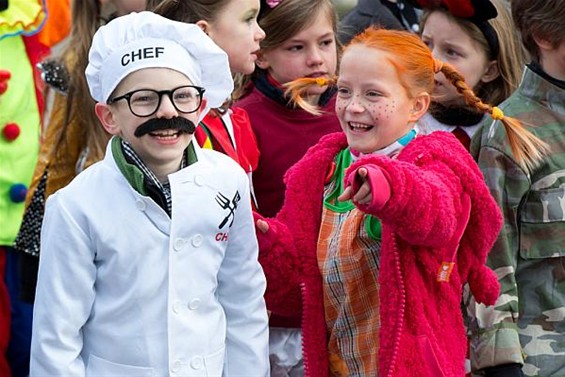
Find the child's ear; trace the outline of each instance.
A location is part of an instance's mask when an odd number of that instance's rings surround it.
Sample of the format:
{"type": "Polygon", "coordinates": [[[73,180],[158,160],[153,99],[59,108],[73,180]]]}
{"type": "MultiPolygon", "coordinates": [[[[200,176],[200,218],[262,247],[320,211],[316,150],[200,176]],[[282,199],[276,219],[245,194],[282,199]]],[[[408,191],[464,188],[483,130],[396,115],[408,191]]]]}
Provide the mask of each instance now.
{"type": "Polygon", "coordinates": [[[533,38],[535,42],[538,46],[540,50],[552,50],[554,49],[554,45],[548,40],[547,39],[538,37],[534,35],[533,38]]]}
{"type": "Polygon", "coordinates": [[[425,92],[422,92],[413,99],[413,103],[409,119],[409,122],[415,122],[424,115],[427,111],[429,107],[431,99],[429,93],[425,92]]]}
{"type": "Polygon", "coordinates": [[[269,68],[270,66],[268,60],[263,53],[259,52],[258,51],[257,56],[256,65],[260,68],[265,70],[269,68]]]}
{"type": "Polygon", "coordinates": [[[195,23],[195,24],[200,27],[203,32],[204,30],[204,33],[208,34],[208,30],[209,26],[208,22],[204,20],[200,20],[195,23]]]}
{"type": "Polygon", "coordinates": [[[115,120],[114,114],[112,112],[109,105],[102,103],[96,103],[95,108],[95,112],[100,122],[104,128],[108,133],[112,135],[116,135],[120,133],[120,129],[115,120]]]}
{"type": "Polygon", "coordinates": [[[497,60],[493,60],[488,63],[487,69],[481,78],[481,82],[486,83],[490,82],[494,80],[500,76],[500,72],[498,62],[497,60]]]}

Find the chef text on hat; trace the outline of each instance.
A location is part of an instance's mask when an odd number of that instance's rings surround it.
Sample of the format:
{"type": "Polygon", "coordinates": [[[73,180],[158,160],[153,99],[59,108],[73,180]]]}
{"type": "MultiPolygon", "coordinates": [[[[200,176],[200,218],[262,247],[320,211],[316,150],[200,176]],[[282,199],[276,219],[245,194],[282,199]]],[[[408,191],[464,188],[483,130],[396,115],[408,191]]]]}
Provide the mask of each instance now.
{"type": "Polygon", "coordinates": [[[154,46],[152,47],[148,47],[141,49],[136,50],[138,51],[132,51],[123,55],[121,61],[122,66],[125,66],[134,61],[144,59],[151,59],[156,58],[158,59],[160,55],[164,53],[165,47],[163,46],[154,46]]]}

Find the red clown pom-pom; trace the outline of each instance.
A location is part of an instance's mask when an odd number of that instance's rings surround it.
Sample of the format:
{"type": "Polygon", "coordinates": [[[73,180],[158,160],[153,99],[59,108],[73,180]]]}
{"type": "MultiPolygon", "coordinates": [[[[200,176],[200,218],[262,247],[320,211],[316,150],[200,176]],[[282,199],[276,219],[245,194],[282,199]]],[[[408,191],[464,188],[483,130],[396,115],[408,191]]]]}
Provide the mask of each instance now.
{"type": "Polygon", "coordinates": [[[0,82],[8,81],[11,77],[11,73],[9,71],[0,69],[0,82]]]}
{"type": "Polygon", "coordinates": [[[2,133],[4,137],[7,141],[12,141],[16,139],[17,139],[20,134],[21,131],[19,126],[15,123],[9,123],[7,124],[6,124],[2,131],[2,133]]]}

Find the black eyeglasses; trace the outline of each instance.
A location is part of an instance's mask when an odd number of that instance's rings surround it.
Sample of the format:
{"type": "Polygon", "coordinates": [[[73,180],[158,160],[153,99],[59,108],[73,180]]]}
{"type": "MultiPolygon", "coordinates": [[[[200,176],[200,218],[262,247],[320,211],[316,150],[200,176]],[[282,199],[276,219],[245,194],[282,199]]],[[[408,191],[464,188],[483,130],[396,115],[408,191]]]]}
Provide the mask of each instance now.
{"type": "Polygon", "coordinates": [[[188,85],[175,88],[171,90],[166,90],[158,91],[150,89],[139,89],[111,99],[107,102],[111,104],[123,99],[127,100],[130,111],[135,115],[139,117],[147,117],[156,113],[160,106],[163,95],[167,95],[178,112],[187,114],[195,112],[200,108],[202,101],[202,96],[205,91],[202,87],[188,85]]]}

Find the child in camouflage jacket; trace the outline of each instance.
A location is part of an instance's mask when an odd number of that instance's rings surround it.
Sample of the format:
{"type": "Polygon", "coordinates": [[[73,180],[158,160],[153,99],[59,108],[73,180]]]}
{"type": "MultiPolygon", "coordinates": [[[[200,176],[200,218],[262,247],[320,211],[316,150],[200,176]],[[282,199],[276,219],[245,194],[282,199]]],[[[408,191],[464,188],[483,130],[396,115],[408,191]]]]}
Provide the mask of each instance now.
{"type": "Polygon", "coordinates": [[[563,132],[565,125],[565,34],[563,30],[565,11],[562,0],[512,0],[513,18],[522,35],[522,41],[534,59],[527,67],[520,86],[516,92],[499,106],[506,115],[519,119],[535,135],[549,145],[550,151],[534,169],[520,167],[507,144],[504,128],[496,121],[484,125],[480,139],[480,146],[472,145],[471,152],[476,156],[492,194],[502,209],[505,224],[488,258],[488,265],[495,270],[501,284],[501,293],[495,306],[469,305],[472,318],[471,356],[473,371],[481,371],[487,376],[565,376],[565,136],[563,132]]]}

